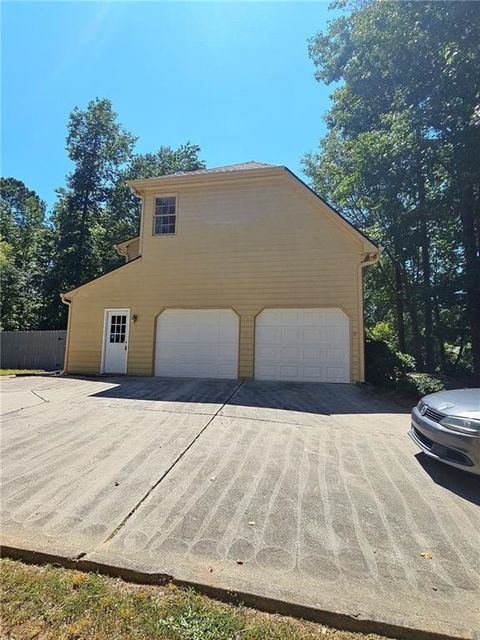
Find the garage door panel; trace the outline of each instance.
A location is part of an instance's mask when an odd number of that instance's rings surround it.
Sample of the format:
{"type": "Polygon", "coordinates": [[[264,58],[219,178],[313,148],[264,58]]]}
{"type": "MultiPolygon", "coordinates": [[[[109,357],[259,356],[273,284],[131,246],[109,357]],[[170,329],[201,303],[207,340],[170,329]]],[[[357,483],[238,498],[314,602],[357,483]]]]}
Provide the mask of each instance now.
{"type": "Polygon", "coordinates": [[[273,346],[271,347],[257,347],[256,352],[258,359],[262,361],[262,362],[267,361],[274,362],[279,360],[279,351],[277,347],[273,346]]]}
{"type": "Polygon", "coordinates": [[[272,380],[275,379],[275,375],[277,371],[277,366],[273,364],[271,365],[262,365],[256,366],[255,371],[255,377],[258,379],[272,380]]]}
{"type": "Polygon", "coordinates": [[[281,332],[280,328],[269,326],[265,326],[261,327],[258,327],[256,333],[256,339],[262,341],[262,343],[268,343],[277,344],[281,336],[281,332]]]}
{"type": "Polygon", "coordinates": [[[255,378],[260,379],[337,382],[350,382],[350,332],[349,319],[341,309],[300,309],[270,310],[266,309],[256,318],[255,337],[255,378]]]}
{"type": "Polygon", "coordinates": [[[220,341],[227,341],[231,342],[238,341],[238,329],[233,326],[225,326],[219,328],[218,332],[218,336],[217,336],[220,341]]]}
{"type": "Polygon", "coordinates": [[[292,328],[286,327],[288,328],[282,328],[280,333],[282,341],[288,343],[290,342],[295,343],[300,343],[302,334],[301,329],[297,328],[292,328]]]}
{"type": "Polygon", "coordinates": [[[317,381],[323,374],[323,367],[308,367],[303,365],[299,366],[289,365],[284,365],[279,367],[279,375],[278,379],[286,381],[317,381]]]}
{"type": "Polygon", "coordinates": [[[281,378],[287,380],[296,380],[298,377],[298,367],[294,366],[293,366],[283,365],[285,366],[280,366],[280,370],[281,378]]]}
{"type": "Polygon", "coordinates": [[[303,328],[302,336],[303,338],[303,344],[307,344],[316,345],[320,343],[324,340],[325,331],[319,327],[313,328],[314,327],[303,328]]]}
{"type": "Polygon", "coordinates": [[[340,365],[344,366],[344,365],[348,364],[347,355],[344,350],[340,349],[334,349],[330,348],[325,351],[325,357],[326,363],[340,365]]]}
{"type": "Polygon", "coordinates": [[[303,362],[310,363],[317,363],[323,360],[323,356],[324,352],[323,350],[319,348],[310,347],[306,347],[302,349],[302,358],[303,362]]]}
{"type": "Polygon", "coordinates": [[[325,338],[327,342],[334,343],[342,343],[347,339],[348,333],[348,329],[341,327],[335,327],[331,326],[326,328],[325,333],[325,338]]]}
{"type": "Polygon", "coordinates": [[[306,310],[302,315],[302,321],[304,325],[310,325],[314,326],[318,325],[319,321],[324,323],[325,314],[320,311],[310,310],[312,311],[306,310]]]}
{"type": "Polygon", "coordinates": [[[232,310],[226,309],[219,310],[201,309],[192,310],[168,309],[157,318],[155,361],[155,375],[162,376],[233,378],[238,378],[238,358],[239,318],[232,310]]]}
{"type": "Polygon", "coordinates": [[[322,367],[303,367],[299,369],[299,375],[298,380],[303,381],[310,381],[314,382],[324,375],[324,371],[322,367]]]}
{"type": "Polygon", "coordinates": [[[286,346],[284,347],[280,347],[279,352],[279,359],[282,361],[286,360],[296,362],[299,358],[299,348],[295,346],[290,347],[286,346]]]}
{"type": "Polygon", "coordinates": [[[344,369],[340,368],[326,367],[326,375],[328,378],[330,382],[334,382],[339,383],[345,382],[344,377],[344,369]]]}

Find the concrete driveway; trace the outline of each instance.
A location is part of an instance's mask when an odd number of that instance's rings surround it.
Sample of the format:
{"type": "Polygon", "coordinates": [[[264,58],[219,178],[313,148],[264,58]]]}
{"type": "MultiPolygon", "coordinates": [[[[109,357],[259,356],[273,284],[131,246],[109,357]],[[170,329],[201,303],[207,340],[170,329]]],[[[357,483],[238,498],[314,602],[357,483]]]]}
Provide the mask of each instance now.
{"type": "Polygon", "coordinates": [[[2,543],[6,549],[38,552],[139,572],[164,574],[219,594],[226,591],[240,592],[244,602],[353,627],[376,628],[402,635],[401,627],[472,639],[480,627],[480,479],[436,464],[419,454],[407,436],[409,413],[355,386],[181,379],[30,377],[2,380],[2,543]]]}

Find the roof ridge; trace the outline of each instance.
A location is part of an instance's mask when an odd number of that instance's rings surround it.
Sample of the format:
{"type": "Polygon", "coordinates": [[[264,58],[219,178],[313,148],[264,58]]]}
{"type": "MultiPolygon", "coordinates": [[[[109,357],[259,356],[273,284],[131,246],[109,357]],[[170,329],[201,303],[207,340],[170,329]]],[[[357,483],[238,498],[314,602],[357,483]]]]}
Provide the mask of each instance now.
{"type": "Polygon", "coordinates": [[[248,161],[226,165],[220,165],[215,167],[199,169],[188,171],[178,171],[174,173],[159,177],[175,176],[180,175],[187,175],[204,174],[226,172],[231,171],[255,169],[275,167],[282,166],[252,160],[248,161]]]}

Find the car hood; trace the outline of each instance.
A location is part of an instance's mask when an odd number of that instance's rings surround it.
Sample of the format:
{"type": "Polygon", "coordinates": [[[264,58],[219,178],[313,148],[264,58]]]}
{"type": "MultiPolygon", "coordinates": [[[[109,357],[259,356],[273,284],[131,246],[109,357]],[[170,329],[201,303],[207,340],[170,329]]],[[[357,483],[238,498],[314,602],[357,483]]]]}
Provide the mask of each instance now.
{"type": "Polygon", "coordinates": [[[434,409],[446,415],[475,418],[480,418],[480,389],[477,388],[473,389],[461,389],[448,391],[444,391],[430,394],[422,398],[423,402],[434,409]]]}

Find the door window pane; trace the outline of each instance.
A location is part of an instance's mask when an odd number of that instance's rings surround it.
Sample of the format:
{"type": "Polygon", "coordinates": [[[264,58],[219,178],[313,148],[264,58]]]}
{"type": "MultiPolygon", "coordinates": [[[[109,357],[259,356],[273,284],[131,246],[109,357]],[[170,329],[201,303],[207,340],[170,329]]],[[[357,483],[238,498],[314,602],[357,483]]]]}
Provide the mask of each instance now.
{"type": "Polygon", "coordinates": [[[126,325],[127,315],[112,315],[110,321],[110,326],[109,339],[110,343],[124,343],[126,338],[126,325]]]}

